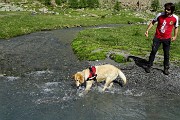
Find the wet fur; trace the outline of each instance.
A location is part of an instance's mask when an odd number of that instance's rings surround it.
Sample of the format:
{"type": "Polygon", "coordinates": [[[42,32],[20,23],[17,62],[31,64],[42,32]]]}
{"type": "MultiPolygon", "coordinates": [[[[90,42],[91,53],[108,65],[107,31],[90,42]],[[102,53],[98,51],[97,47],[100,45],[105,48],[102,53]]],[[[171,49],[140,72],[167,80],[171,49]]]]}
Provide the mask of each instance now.
{"type": "MultiPolygon", "coordinates": [[[[104,87],[103,87],[102,91],[104,91],[108,88],[111,88],[113,84],[113,82],[119,75],[123,81],[124,85],[126,84],[126,78],[124,74],[123,74],[121,70],[114,66],[109,64],[105,64],[107,65],[94,66],[96,67],[96,71],[97,77],[96,76],[97,82],[100,82],[105,81],[104,87]]],[[[82,71],[78,72],[73,75],[73,78],[77,87],[81,86],[82,84],[86,82],[86,87],[85,91],[87,92],[89,91],[91,87],[94,82],[94,80],[90,80],[86,81],[89,75],[89,69],[85,69],[82,71]]]]}

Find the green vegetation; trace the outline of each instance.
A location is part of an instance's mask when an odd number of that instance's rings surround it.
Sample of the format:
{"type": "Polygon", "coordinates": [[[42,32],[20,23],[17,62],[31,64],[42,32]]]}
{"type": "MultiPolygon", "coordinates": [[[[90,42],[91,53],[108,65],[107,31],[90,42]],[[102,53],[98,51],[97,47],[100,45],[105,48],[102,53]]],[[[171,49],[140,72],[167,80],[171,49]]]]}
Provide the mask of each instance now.
{"type": "MultiPolygon", "coordinates": [[[[147,58],[148,57],[151,50],[151,46],[153,37],[155,30],[155,25],[153,28],[150,32],[150,38],[147,39],[144,35],[147,25],[127,25],[115,28],[111,28],[91,29],[87,29],[83,31],[81,31],[72,43],[73,50],[80,60],[101,60],[106,58],[109,53],[112,53],[109,57],[117,62],[126,62],[126,57],[129,55],[138,56],[143,58],[147,58]],[[92,57],[93,55],[93,59],[91,59],[92,57]]],[[[179,60],[180,62],[180,53],[179,55],[180,48],[180,39],[179,37],[176,41],[172,43],[171,52],[171,59],[172,63],[175,63],[180,65],[179,60]]],[[[162,49],[159,49],[158,54],[159,55],[163,56],[163,52],[162,49]]],[[[162,63],[163,59],[160,59],[156,61],[162,63]]]]}
{"type": "Polygon", "coordinates": [[[176,3],[175,4],[175,13],[180,15],[180,2],[176,3]]]}
{"type": "Polygon", "coordinates": [[[152,7],[153,11],[157,11],[160,7],[160,3],[159,0],[152,0],[151,5],[151,9],[152,7]]]}
{"type": "MultiPolygon", "coordinates": [[[[97,52],[103,54],[103,56],[101,56],[101,59],[105,59],[107,54],[112,51],[123,55],[122,52],[123,51],[128,51],[126,52],[130,54],[132,53],[135,55],[141,55],[143,51],[144,55],[149,52],[149,48],[150,42],[147,40],[145,40],[144,33],[143,35],[146,26],[140,25],[132,25],[124,26],[123,24],[123,26],[115,28],[111,28],[93,29],[89,29],[82,31],[78,34],[77,39],[76,37],[72,43],[72,46],[75,53],[77,54],[78,58],[82,60],[85,59],[92,60],[88,58],[93,55],[92,54],[96,55],[95,53],[97,52]],[[136,52],[136,53],[134,52],[135,50],[136,52]]],[[[96,59],[100,59],[98,57],[99,57],[97,53],[97,57],[96,59]]]]}
{"type": "Polygon", "coordinates": [[[119,11],[119,14],[115,15],[113,15],[111,10],[89,9],[81,10],[67,9],[65,12],[59,11],[60,13],[59,15],[49,14],[37,14],[33,15],[32,13],[28,12],[0,12],[0,38],[8,38],[20,35],[26,34],[37,31],[44,30],[58,29],[61,28],[87,26],[91,26],[103,24],[127,24],[128,22],[135,23],[139,22],[143,22],[146,21],[138,16],[135,16],[134,12],[126,11],[119,11]]]}
{"type": "MultiPolygon", "coordinates": [[[[141,11],[136,12],[136,11],[128,9],[123,10],[121,5],[119,2],[115,2],[110,9],[103,7],[100,10],[98,0],[70,0],[67,6],[67,0],[55,0],[56,4],[62,6],[52,7],[50,1],[51,0],[38,0],[42,3],[48,6],[48,10],[51,10],[60,14],[46,13],[41,13],[39,12],[35,14],[32,12],[4,12],[0,11],[0,39],[7,39],[16,36],[31,33],[36,31],[57,29],[61,28],[74,27],[93,26],[105,24],[122,24],[122,27],[110,28],[87,29],[80,32],[77,37],[73,40],[72,45],[74,51],[77,56],[80,60],[100,60],[104,59],[108,56],[117,62],[126,62],[126,57],[129,55],[139,56],[144,58],[144,57],[148,58],[151,48],[152,41],[155,30],[151,30],[154,31],[150,33],[151,38],[145,38],[144,33],[147,25],[135,24],[146,22],[154,16],[141,11]],[[84,8],[82,9],[71,9],[73,8],[84,8]],[[130,23],[133,25],[128,25],[130,23]]],[[[172,62],[180,65],[180,53],[179,55],[180,48],[177,46],[180,46],[180,38],[178,37],[177,41],[172,43],[171,52],[171,60],[172,62]]],[[[159,2],[157,5],[158,0],[153,0],[151,8],[156,11],[159,7],[159,2]]],[[[28,7],[29,5],[32,9],[37,10],[42,7],[42,4],[35,4],[34,6],[30,3],[27,4],[28,7]]],[[[158,52],[158,55],[162,55],[163,53],[161,48],[158,52]]],[[[179,2],[176,5],[177,9],[179,6],[179,2]]],[[[28,2],[33,2],[34,1],[28,0],[28,2]]],[[[162,61],[162,58],[158,60],[158,61],[162,61]]],[[[178,13],[178,11],[175,12],[178,13]]]]}
{"type": "Polygon", "coordinates": [[[117,54],[113,53],[112,55],[111,53],[109,57],[116,62],[123,63],[127,62],[126,58],[122,55],[121,54],[117,54]]]}
{"type": "Polygon", "coordinates": [[[120,3],[119,4],[118,0],[114,6],[114,10],[116,11],[120,11],[122,9],[120,3]]]}

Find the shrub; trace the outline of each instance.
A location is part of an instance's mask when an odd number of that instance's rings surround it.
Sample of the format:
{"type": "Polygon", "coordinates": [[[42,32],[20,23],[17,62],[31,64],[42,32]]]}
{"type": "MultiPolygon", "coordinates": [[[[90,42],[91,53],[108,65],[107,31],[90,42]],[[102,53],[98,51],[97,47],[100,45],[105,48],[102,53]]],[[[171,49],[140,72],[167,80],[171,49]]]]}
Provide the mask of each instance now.
{"type": "Polygon", "coordinates": [[[78,0],[69,0],[69,3],[68,3],[71,8],[78,8],[78,0]]]}
{"type": "Polygon", "coordinates": [[[157,11],[159,9],[160,5],[160,4],[159,0],[153,0],[151,3],[151,7],[153,11],[157,11]]]}
{"type": "Polygon", "coordinates": [[[45,0],[45,5],[51,5],[51,4],[50,0],[45,0]]]}
{"type": "Polygon", "coordinates": [[[175,12],[176,14],[180,14],[180,2],[176,3],[175,4],[175,12]]]}
{"type": "Polygon", "coordinates": [[[120,11],[121,7],[119,2],[117,1],[115,5],[114,6],[114,10],[116,11],[120,11]]]}
{"type": "Polygon", "coordinates": [[[57,5],[61,5],[62,1],[63,0],[55,0],[55,1],[57,5]]]}
{"type": "Polygon", "coordinates": [[[79,8],[86,8],[87,6],[87,1],[85,0],[80,0],[79,3],[79,8]]]}
{"type": "Polygon", "coordinates": [[[126,62],[126,58],[122,55],[113,53],[113,54],[110,55],[110,58],[116,62],[121,63],[125,63],[126,62]]]}
{"type": "Polygon", "coordinates": [[[87,4],[89,8],[98,8],[99,6],[99,1],[97,0],[87,0],[87,4]]]}

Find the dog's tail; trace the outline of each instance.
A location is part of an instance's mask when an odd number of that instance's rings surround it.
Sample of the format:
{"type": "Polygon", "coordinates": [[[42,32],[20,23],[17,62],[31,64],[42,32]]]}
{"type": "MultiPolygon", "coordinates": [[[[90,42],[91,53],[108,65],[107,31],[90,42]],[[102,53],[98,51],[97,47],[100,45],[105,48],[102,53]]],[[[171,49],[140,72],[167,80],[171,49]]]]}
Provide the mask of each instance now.
{"type": "Polygon", "coordinates": [[[122,79],[124,83],[124,86],[127,82],[126,77],[125,76],[121,70],[118,70],[118,73],[119,75],[122,79]]]}

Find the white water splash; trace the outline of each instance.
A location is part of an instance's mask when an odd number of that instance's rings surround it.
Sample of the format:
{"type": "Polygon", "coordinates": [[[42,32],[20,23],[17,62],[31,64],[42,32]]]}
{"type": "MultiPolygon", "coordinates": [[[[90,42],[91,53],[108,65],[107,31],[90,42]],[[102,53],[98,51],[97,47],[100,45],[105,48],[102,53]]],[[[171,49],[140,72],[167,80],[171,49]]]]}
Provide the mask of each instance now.
{"type": "Polygon", "coordinates": [[[47,87],[57,87],[60,82],[47,82],[47,84],[46,82],[44,86],[47,87]]]}
{"type": "Polygon", "coordinates": [[[20,79],[20,77],[9,76],[5,78],[7,78],[7,81],[11,81],[10,82],[20,79]]]}
{"type": "Polygon", "coordinates": [[[133,89],[131,90],[130,89],[126,90],[123,94],[129,96],[134,96],[139,97],[144,95],[146,93],[144,92],[138,92],[137,94],[137,91],[133,89]]]}
{"type": "Polygon", "coordinates": [[[53,93],[60,88],[58,86],[60,82],[48,82],[44,84],[39,86],[39,87],[41,91],[41,93],[48,94],[53,93]]]}
{"type": "Polygon", "coordinates": [[[65,109],[64,108],[69,106],[70,105],[66,103],[71,103],[72,100],[77,98],[77,96],[74,89],[64,89],[66,88],[66,84],[62,82],[47,82],[39,85],[35,84],[35,87],[36,85],[38,89],[39,90],[32,94],[33,95],[37,95],[33,98],[35,98],[33,101],[33,102],[38,105],[43,104],[57,104],[57,102],[60,106],[61,104],[61,109],[65,109]]]}
{"type": "Polygon", "coordinates": [[[33,75],[31,74],[35,75],[40,76],[44,74],[52,74],[54,72],[47,70],[43,71],[35,71],[28,74],[29,75],[33,75]]]}

